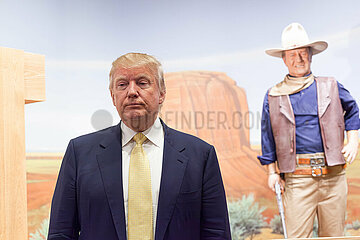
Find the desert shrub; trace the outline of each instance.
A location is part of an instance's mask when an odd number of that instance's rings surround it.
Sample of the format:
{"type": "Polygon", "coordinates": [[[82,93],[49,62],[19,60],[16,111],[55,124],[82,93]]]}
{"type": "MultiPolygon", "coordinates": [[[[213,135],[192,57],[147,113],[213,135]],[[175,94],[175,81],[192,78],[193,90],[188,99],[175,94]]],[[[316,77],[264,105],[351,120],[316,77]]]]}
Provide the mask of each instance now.
{"type": "Polygon", "coordinates": [[[232,201],[228,202],[228,206],[231,230],[233,239],[235,240],[248,238],[249,236],[251,240],[255,236],[253,235],[260,233],[260,228],[266,226],[265,217],[262,216],[262,212],[267,208],[263,207],[259,207],[258,203],[254,202],[254,197],[251,193],[248,197],[244,195],[240,200],[232,201]]]}
{"type": "Polygon", "coordinates": [[[40,227],[37,229],[35,233],[30,233],[30,237],[29,240],[45,240],[47,239],[49,224],[49,219],[47,218],[43,220],[40,227]]]}
{"type": "Polygon", "coordinates": [[[348,229],[352,229],[353,228],[352,224],[349,223],[345,225],[345,229],[347,230],[348,229]]]}
{"type": "Polygon", "coordinates": [[[272,230],[272,234],[273,233],[283,234],[283,228],[280,215],[274,215],[273,219],[270,222],[270,226],[272,230]]]}
{"type": "Polygon", "coordinates": [[[316,215],[315,218],[313,228],[313,238],[317,238],[318,236],[318,220],[316,215]]]}
{"type": "MultiPolygon", "coordinates": [[[[346,224],[344,228],[344,236],[351,236],[351,235],[347,230],[351,229],[353,227],[348,225],[350,224],[346,224]]],[[[347,219],[347,212],[345,216],[345,222],[347,219]]]]}
{"type": "Polygon", "coordinates": [[[351,224],[353,229],[356,230],[360,229],[360,221],[358,220],[356,220],[351,223],[353,224],[351,224]]]}

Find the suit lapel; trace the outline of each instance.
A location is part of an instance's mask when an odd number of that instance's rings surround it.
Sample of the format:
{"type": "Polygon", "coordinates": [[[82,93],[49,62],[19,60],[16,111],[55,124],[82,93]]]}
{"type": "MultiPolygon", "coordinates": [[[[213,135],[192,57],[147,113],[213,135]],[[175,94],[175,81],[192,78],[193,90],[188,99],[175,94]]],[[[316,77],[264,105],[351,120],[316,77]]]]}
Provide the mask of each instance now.
{"type": "Polygon", "coordinates": [[[97,159],[105,191],[110,208],[114,223],[119,239],[126,239],[126,230],[125,223],[123,191],[122,176],[122,155],[121,136],[120,123],[118,126],[114,127],[112,133],[103,139],[100,143],[100,150],[98,155],[97,153],[97,159]]]}
{"type": "Polygon", "coordinates": [[[174,144],[175,136],[173,136],[174,131],[170,129],[162,122],[164,129],[165,134],[164,139],[164,148],[163,161],[162,172],[159,196],[158,205],[156,227],[155,236],[155,240],[161,240],[163,239],[168,225],[172,216],[176,202],[180,189],[183,179],[188,160],[188,158],[181,152],[185,150],[184,146],[177,146],[174,144]]]}

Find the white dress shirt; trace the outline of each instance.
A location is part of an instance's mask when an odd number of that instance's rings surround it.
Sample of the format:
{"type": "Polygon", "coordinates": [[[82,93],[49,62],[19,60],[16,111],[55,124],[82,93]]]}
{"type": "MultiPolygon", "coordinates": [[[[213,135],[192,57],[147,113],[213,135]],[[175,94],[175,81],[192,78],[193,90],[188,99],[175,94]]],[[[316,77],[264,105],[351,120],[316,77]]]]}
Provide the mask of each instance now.
{"type": "MultiPolygon", "coordinates": [[[[164,131],[161,123],[158,117],[152,127],[143,132],[142,133],[148,138],[143,144],[143,148],[149,160],[150,166],[151,175],[152,195],[153,213],[154,233],[155,235],[155,230],[157,210],[161,176],[163,156],[164,142],[164,131]]],[[[127,232],[127,228],[128,196],[129,168],[131,151],[136,144],[134,140],[132,140],[133,136],[138,133],[129,128],[121,121],[122,139],[122,174],[123,186],[124,206],[125,212],[126,230],[127,232]]]]}

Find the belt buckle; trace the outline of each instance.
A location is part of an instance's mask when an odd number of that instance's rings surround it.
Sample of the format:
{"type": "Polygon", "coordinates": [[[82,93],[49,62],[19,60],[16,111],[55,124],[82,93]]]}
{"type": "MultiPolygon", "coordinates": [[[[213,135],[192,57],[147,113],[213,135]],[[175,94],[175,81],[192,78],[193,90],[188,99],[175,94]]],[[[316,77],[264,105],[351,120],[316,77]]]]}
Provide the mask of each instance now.
{"type": "Polygon", "coordinates": [[[318,166],[322,167],[325,166],[325,162],[323,157],[316,158],[316,157],[314,158],[310,158],[310,166],[313,167],[320,167],[318,166]]]}
{"type": "Polygon", "coordinates": [[[322,167],[326,166],[325,165],[325,163],[324,158],[320,157],[321,158],[311,158],[310,161],[310,165],[312,168],[312,176],[315,177],[321,177],[323,174],[322,167]],[[320,173],[315,172],[317,171],[315,170],[320,169],[320,173]]]}
{"type": "Polygon", "coordinates": [[[322,167],[320,166],[313,166],[312,169],[311,173],[313,177],[321,177],[323,174],[322,167]],[[320,173],[318,173],[320,174],[316,173],[316,169],[320,169],[320,173]]]}

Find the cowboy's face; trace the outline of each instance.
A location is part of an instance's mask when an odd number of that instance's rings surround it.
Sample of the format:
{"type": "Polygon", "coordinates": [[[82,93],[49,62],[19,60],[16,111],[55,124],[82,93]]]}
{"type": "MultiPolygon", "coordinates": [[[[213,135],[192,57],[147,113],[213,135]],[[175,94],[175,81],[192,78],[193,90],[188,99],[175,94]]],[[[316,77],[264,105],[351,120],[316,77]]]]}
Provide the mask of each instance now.
{"type": "Polygon", "coordinates": [[[311,72],[310,65],[311,65],[312,55],[308,47],[307,47],[295,49],[290,50],[286,50],[283,55],[283,60],[288,69],[290,75],[294,77],[301,77],[305,76],[311,72]]]}

